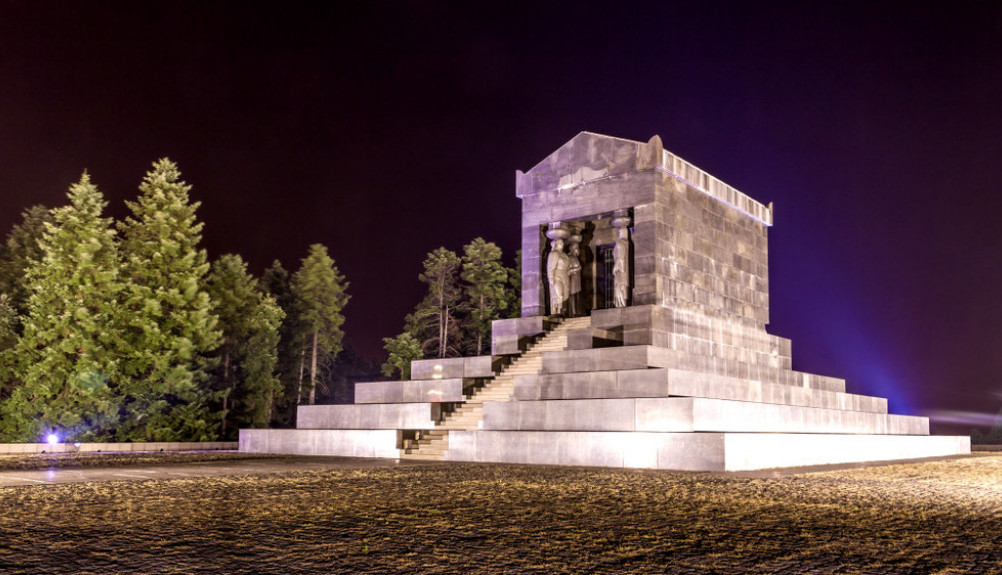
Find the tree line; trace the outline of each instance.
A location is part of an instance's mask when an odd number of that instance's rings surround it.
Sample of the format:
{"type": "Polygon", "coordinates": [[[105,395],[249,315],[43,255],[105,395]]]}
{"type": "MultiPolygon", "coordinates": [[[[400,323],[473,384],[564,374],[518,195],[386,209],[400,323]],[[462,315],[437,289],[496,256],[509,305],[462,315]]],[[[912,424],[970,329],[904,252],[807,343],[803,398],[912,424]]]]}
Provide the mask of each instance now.
{"type": "Polygon", "coordinates": [[[406,318],[403,331],[397,336],[383,339],[388,357],[381,369],[386,377],[410,378],[410,362],[415,359],[490,354],[491,322],[496,319],[519,316],[520,310],[521,277],[520,272],[520,250],[516,255],[514,268],[503,265],[502,251],[496,244],[477,238],[464,247],[462,256],[442,246],[427,254],[419,280],[428,286],[426,295],[406,318]]]}
{"type": "Polygon", "coordinates": [[[108,204],[87,172],[69,188],[66,205],[50,209],[38,205],[26,209],[0,246],[0,442],[35,442],[53,432],[65,441],[203,441],[235,438],[239,427],[293,427],[297,405],[351,398],[337,389],[352,387],[353,379],[408,378],[412,359],[490,354],[491,320],[519,315],[520,280],[518,254],[513,268],[504,266],[501,248],[478,237],[464,247],[461,255],[442,247],[427,254],[419,279],[428,289],[397,336],[384,338],[386,362],[372,364],[345,347],[343,323],[349,285],[322,244],[314,244],[293,274],[277,260],[257,278],[238,254],[225,254],[210,262],[201,244],[203,225],[195,215],[201,203],[192,201],[177,164],[162,158],[144,177],[135,201],[126,201],[129,215],[119,222],[104,214],[108,204]]]}
{"type": "Polygon", "coordinates": [[[125,202],[131,215],[117,222],[103,214],[108,203],[86,172],[69,190],[67,204],[50,210],[39,205],[26,209],[0,248],[0,442],[31,442],[53,433],[68,441],[201,441],[235,437],[237,428],[289,424],[300,401],[314,402],[323,369],[329,369],[343,346],[343,310],[348,301],[348,284],[323,245],[312,245],[298,270],[290,275],[277,260],[260,279],[250,274],[241,256],[227,253],[210,263],[200,244],[203,225],[195,216],[200,202],[194,202],[176,164],[163,158],[144,176],[136,200],[125,202]]]}

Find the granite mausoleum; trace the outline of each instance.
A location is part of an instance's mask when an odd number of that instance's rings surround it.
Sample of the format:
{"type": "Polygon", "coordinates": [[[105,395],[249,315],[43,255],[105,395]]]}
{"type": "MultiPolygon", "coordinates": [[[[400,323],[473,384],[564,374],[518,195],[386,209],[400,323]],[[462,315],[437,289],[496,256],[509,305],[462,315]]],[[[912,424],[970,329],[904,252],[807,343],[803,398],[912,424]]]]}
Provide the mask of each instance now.
{"type": "Polygon", "coordinates": [[[522,200],[522,318],[495,321],[491,356],[414,361],[411,381],[357,383],[354,405],[299,406],[297,430],[241,430],[240,450],[254,452],[723,471],[943,456],[970,452],[968,437],[930,436],[928,418],[888,414],[886,399],[846,393],[844,380],[792,370],[791,341],[766,332],[769,315],[767,232],[772,223],[772,210],[667,151],[657,136],[646,143],[582,132],[526,173],[517,172],[517,196],[522,200]]]}

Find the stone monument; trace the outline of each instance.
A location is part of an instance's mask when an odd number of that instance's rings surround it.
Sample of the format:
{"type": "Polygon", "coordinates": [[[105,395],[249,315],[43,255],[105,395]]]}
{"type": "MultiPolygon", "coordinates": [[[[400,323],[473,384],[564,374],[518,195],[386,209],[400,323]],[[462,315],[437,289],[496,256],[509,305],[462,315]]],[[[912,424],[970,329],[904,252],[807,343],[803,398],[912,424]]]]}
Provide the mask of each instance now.
{"type": "Polygon", "coordinates": [[[791,341],[767,332],[769,308],[767,236],[773,210],[665,150],[657,135],[646,143],[582,132],[526,173],[516,172],[516,194],[522,201],[522,317],[493,323],[492,356],[414,361],[411,381],[357,383],[354,405],[300,406],[296,430],[241,430],[241,451],[259,452],[724,471],[940,456],[970,452],[968,437],[930,436],[927,418],[888,414],[886,399],[846,393],[845,380],[792,370],[791,341]]]}

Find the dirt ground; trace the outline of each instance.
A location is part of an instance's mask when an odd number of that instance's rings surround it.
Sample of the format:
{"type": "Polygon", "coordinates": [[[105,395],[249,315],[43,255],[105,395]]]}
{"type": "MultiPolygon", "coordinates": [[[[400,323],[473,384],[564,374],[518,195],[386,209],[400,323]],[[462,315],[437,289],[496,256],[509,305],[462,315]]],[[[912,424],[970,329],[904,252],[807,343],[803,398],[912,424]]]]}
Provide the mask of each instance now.
{"type": "Polygon", "coordinates": [[[441,464],[354,468],[271,475],[49,485],[0,488],[0,573],[815,573],[1002,573],[1002,455],[992,454],[950,460],[765,478],[729,475],[505,465],[441,464]]]}

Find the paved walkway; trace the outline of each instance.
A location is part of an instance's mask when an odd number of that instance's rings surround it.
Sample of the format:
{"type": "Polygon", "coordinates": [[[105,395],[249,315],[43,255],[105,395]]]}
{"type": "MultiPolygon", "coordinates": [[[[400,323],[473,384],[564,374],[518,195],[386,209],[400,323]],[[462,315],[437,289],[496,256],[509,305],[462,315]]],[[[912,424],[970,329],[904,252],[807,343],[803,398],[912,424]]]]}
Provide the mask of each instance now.
{"type": "Polygon", "coordinates": [[[351,458],[339,457],[277,457],[273,459],[230,460],[163,465],[144,465],[97,468],[53,468],[42,470],[0,472],[0,487],[46,484],[184,478],[231,475],[266,474],[334,469],[384,467],[421,464],[390,459],[351,458]]]}

